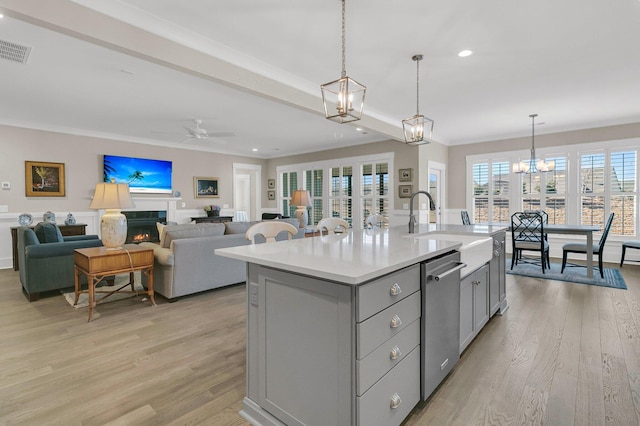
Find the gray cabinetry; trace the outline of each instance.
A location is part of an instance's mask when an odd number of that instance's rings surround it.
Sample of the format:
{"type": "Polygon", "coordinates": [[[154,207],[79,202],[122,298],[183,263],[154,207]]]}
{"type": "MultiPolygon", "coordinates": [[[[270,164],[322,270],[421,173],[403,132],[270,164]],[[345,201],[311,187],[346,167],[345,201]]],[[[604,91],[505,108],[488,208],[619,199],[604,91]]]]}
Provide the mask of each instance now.
{"type": "Polygon", "coordinates": [[[461,280],[460,285],[460,354],[464,350],[482,328],[489,321],[489,266],[485,265],[461,280]]]}
{"type": "Polygon", "coordinates": [[[420,323],[421,311],[420,266],[415,265],[358,286],[350,286],[248,263],[247,395],[241,413],[254,424],[269,425],[339,425],[386,426],[399,425],[420,400],[420,323]]]}
{"type": "Polygon", "coordinates": [[[506,263],[505,254],[505,232],[499,232],[493,236],[493,255],[489,265],[489,295],[490,315],[492,316],[498,311],[501,315],[506,309],[506,272],[505,267],[506,263]]]}

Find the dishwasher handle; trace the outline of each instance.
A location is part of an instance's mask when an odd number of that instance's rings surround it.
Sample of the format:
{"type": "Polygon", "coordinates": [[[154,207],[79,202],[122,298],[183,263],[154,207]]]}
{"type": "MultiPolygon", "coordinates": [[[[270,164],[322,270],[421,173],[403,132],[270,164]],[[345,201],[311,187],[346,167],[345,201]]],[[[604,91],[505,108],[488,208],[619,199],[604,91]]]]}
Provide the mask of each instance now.
{"type": "Polygon", "coordinates": [[[432,274],[428,275],[427,279],[433,279],[436,281],[438,281],[455,272],[458,271],[467,266],[467,264],[463,262],[452,262],[455,266],[449,269],[442,273],[436,274],[432,274]]]}

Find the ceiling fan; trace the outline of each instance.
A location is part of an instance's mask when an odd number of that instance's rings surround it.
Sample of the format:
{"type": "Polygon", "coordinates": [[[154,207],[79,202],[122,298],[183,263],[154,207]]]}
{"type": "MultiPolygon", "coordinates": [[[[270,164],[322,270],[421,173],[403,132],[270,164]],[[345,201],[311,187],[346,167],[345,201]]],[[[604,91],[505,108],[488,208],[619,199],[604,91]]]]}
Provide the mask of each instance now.
{"type": "MultiPolygon", "coordinates": [[[[232,137],[236,134],[232,132],[209,132],[199,125],[203,124],[201,119],[193,119],[195,126],[191,127],[183,126],[187,132],[186,139],[182,140],[181,143],[185,142],[192,139],[204,140],[205,139],[213,138],[232,137]]],[[[226,141],[220,140],[216,140],[215,143],[226,143],[226,141]]],[[[155,133],[167,133],[165,132],[152,132],[155,133]]]]}

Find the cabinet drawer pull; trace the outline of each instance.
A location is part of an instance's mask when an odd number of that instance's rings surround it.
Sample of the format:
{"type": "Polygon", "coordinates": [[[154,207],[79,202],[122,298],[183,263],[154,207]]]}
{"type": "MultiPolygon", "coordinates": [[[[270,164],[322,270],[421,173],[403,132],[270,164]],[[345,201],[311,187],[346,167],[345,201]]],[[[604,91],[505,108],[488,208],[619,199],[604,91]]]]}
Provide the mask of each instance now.
{"type": "Polygon", "coordinates": [[[397,393],[394,393],[391,397],[390,401],[390,405],[391,409],[393,409],[397,408],[401,405],[402,401],[400,397],[397,393]]]}
{"type": "Polygon", "coordinates": [[[394,360],[401,356],[402,354],[398,346],[397,345],[393,347],[390,352],[390,359],[394,360]]]}
{"type": "Polygon", "coordinates": [[[392,328],[396,328],[398,327],[403,323],[398,315],[394,315],[391,320],[390,323],[390,327],[392,328]]]}
{"type": "Polygon", "coordinates": [[[400,294],[402,292],[401,288],[398,283],[394,283],[391,287],[390,289],[390,293],[392,296],[396,296],[400,294]]]}

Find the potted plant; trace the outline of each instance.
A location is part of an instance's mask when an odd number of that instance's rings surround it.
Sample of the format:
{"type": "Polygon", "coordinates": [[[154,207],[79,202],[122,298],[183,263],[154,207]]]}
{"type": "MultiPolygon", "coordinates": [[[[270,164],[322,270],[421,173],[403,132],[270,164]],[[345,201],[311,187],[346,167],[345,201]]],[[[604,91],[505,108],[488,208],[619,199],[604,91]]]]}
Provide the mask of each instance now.
{"type": "Polygon", "coordinates": [[[220,207],[216,205],[208,205],[204,207],[204,209],[207,214],[207,216],[219,216],[220,211],[220,207]]]}

